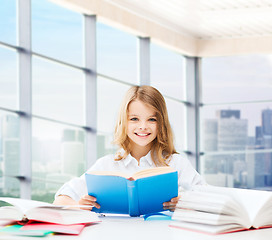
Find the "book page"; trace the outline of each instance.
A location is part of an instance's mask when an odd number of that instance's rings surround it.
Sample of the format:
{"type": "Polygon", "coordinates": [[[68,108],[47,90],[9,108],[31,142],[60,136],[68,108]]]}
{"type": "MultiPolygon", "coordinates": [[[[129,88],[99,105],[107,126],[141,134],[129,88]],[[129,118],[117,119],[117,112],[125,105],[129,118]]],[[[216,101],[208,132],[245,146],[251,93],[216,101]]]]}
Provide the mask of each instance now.
{"type": "Polygon", "coordinates": [[[49,203],[32,200],[17,198],[0,197],[0,201],[3,201],[8,203],[14,206],[15,206],[19,209],[24,213],[25,213],[30,209],[37,207],[53,206],[53,205],[49,203]]]}
{"type": "Polygon", "coordinates": [[[254,190],[242,189],[234,189],[233,191],[239,200],[243,205],[247,211],[250,219],[252,223],[252,225],[254,225],[254,221],[261,209],[268,200],[271,199],[272,195],[272,193],[267,191],[254,190]]]}
{"type": "Polygon", "coordinates": [[[240,203],[241,207],[245,208],[244,209],[247,213],[251,225],[253,225],[255,219],[259,212],[266,202],[270,199],[272,199],[272,192],[258,190],[233,188],[223,187],[208,186],[206,187],[197,187],[196,189],[201,191],[205,191],[217,193],[230,196],[236,201],[240,203]]]}
{"type": "MultiPolygon", "coordinates": [[[[14,206],[4,206],[0,207],[0,219],[3,220],[8,221],[6,220],[12,221],[10,220],[18,221],[22,220],[22,219],[24,215],[21,210],[14,206]]],[[[1,226],[1,222],[0,220],[0,224],[1,226]]]]}
{"type": "Polygon", "coordinates": [[[157,168],[152,168],[143,170],[135,173],[132,177],[136,180],[137,179],[146,177],[153,176],[157,175],[162,174],[173,172],[176,171],[173,168],[169,167],[155,167],[157,168]]]}
{"type": "Polygon", "coordinates": [[[200,191],[202,192],[196,191],[185,191],[181,193],[181,197],[182,196],[179,200],[179,205],[178,203],[177,208],[193,209],[198,211],[202,211],[212,213],[218,214],[237,215],[237,211],[239,211],[241,207],[240,208],[240,204],[233,200],[230,196],[217,193],[208,192],[200,191]]]}
{"type": "Polygon", "coordinates": [[[117,176],[122,177],[127,179],[131,177],[131,176],[125,173],[116,171],[89,171],[91,172],[87,172],[87,174],[99,175],[104,176],[102,175],[107,176],[117,176]]]}
{"type": "Polygon", "coordinates": [[[168,173],[176,171],[170,167],[154,167],[156,168],[151,168],[139,171],[135,173],[131,176],[125,173],[116,171],[91,171],[87,173],[90,174],[99,175],[112,176],[118,176],[123,177],[130,180],[135,180],[141,178],[158,175],[161,174],[168,173]]]}

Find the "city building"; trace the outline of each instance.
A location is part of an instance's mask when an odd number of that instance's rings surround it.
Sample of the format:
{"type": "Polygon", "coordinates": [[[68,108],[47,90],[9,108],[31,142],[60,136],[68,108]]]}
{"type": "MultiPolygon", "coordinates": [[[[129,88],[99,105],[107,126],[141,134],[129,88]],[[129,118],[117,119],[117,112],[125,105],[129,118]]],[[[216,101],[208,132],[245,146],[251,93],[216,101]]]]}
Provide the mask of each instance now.
{"type": "Polygon", "coordinates": [[[270,135],[271,137],[272,133],[272,109],[266,109],[262,111],[262,131],[263,135],[270,135]]]}
{"type": "Polygon", "coordinates": [[[248,128],[247,127],[247,119],[240,119],[240,110],[218,110],[216,114],[217,118],[215,119],[204,119],[203,133],[204,145],[204,152],[206,152],[205,161],[205,172],[210,175],[206,180],[210,179],[211,183],[218,185],[220,182],[222,186],[228,186],[232,187],[236,184],[232,181],[236,181],[237,184],[241,182],[241,176],[244,171],[246,171],[245,156],[245,152],[247,141],[248,128]],[[226,175],[225,182],[220,181],[213,181],[211,178],[211,174],[218,175],[223,173],[226,175]],[[232,182],[230,179],[231,175],[232,182]],[[236,152],[238,151],[243,153],[236,152]]]}
{"type": "Polygon", "coordinates": [[[20,151],[19,128],[19,121],[17,117],[13,115],[9,114],[2,118],[2,126],[3,130],[2,134],[3,150],[3,192],[7,194],[12,194],[18,195],[19,191],[19,180],[13,177],[20,175],[20,166],[19,157],[20,151]]]}

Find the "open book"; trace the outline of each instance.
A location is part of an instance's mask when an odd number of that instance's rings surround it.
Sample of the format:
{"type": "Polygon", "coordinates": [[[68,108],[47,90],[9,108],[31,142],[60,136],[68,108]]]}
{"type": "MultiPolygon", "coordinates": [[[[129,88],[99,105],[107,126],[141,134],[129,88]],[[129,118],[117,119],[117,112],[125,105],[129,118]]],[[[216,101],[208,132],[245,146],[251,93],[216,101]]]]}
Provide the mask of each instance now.
{"type": "Polygon", "coordinates": [[[200,186],[193,191],[183,192],[174,212],[172,219],[174,220],[170,226],[173,227],[189,229],[214,234],[231,232],[244,230],[252,228],[261,228],[272,227],[272,192],[255,190],[230,188],[207,186],[200,186]]]}
{"type": "Polygon", "coordinates": [[[92,223],[100,221],[96,213],[90,211],[78,209],[67,209],[67,207],[62,206],[58,206],[44,202],[39,201],[16,198],[0,197],[0,201],[8,203],[13,206],[4,206],[0,207],[0,220],[5,220],[5,221],[9,220],[14,221],[25,221],[29,220],[36,221],[53,223],[58,224],[67,224],[92,223]]]}
{"type": "Polygon", "coordinates": [[[140,171],[131,176],[126,175],[122,173],[105,171],[96,171],[90,172],[85,174],[88,190],[88,194],[97,198],[97,202],[101,205],[101,209],[93,208],[93,210],[97,212],[112,213],[129,214],[131,216],[138,216],[144,214],[163,211],[163,202],[169,201],[174,197],[178,197],[178,176],[176,171],[169,167],[159,167],[155,168],[140,171]]]}

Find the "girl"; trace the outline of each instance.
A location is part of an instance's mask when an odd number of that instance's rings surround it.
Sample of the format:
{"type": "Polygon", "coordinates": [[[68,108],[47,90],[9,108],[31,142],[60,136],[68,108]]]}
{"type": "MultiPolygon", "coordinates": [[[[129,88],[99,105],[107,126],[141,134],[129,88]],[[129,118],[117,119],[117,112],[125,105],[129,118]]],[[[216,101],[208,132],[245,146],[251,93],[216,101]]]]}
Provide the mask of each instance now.
{"type": "MultiPolygon", "coordinates": [[[[103,171],[122,171],[131,175],[136,172],[144,169],[162,166],[169,166],[178,171],[178,182],[180,190],[191,188],[195,185],[204,184],[204,180],[200,176],[185,157],[177,153],[174,147],[172,130],[168,119],[168,115],[164,98],[158,90],[150,86],[133,86],[128,91],[122,103],[115,129],[114,142],[122,149],[114,155],[108,155],[98,160],[88,171],[102,170],[103,171]]],[[[56,194],[54,204],[63,205],[85,205],[94,206],[100,208],[99,204],[96,202],[96,198],[87,194],[87,189],[84,174],[81,177],[73,179],[61,187],[56,194]]],[[[177,197],[168,202],[163,203],[164,209],[174,210],[179,197],[177,197]]]]}

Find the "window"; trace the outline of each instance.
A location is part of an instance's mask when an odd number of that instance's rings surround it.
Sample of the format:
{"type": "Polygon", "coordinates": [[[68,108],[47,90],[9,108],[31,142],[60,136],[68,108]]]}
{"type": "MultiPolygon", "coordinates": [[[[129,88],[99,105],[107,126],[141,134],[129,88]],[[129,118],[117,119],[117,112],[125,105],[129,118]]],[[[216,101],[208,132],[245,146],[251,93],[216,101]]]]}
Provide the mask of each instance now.
{"type": "Polygon", "coordinates": [[[98,73],[127,82],[133,84],[138,84],[137,75],[137,39],[136,37],[118,30],[105,25],[101,23],[97,23],[97,69],[98,73]]]}
{"type": "Polygon", "coordinates": [[[80,125],[85,125],[84,102],[84,96],[85,98],[84,89],[85,84],[84,81],[84,75],[82,71],[48,61],[34,57],[32,61],[32,68],[33,72],[32,76],[33,86],[33,114],[45,117],[80,125]]]}
{"type": "Polygon", "coordinates": [[[86,169],[85,144],[85,132],[80,128],[76,128],[66,125],[33,118],[33,124],[32,131],[33,135],[32,142],[33,145],[32,150],[32,199],[52,202],[54,195],[63,183],[74,177],[80,176],[86,169]]]}
{"type": "Polygon", "coordinates": [[[0,111],[0,196],[9,196],[18,197],[20,192],[20,184],[16,176],[20,176],[20,147],[19,132],[20,128],[19,123],[19,118],[14,114],[3,111],[0,111]]]}
{"type": "Polygon", "coordinates": [[[79,14],[66,9],[46,0],[41,0],[37,1],[32,1],[32,48],[34,52],[41,54],[79,66],[83,66],[83,29],[82,16],[79,14]]]}
{"type": "Polygon", "coordinates": [[[129,88],[130,86],[113,81],[105,78],[99,77],[98,80],[97,94],[98,98],[97,103],[97,119],[98,137],[97,141],[98,141],[97,145],[98,149],[98,157],[101,157],[107,154],[115,152],[118,146],[115,146],[111,144],[113,140],[114,129],[117,118],[120,105],[125,93],[129,88]]]}
{"type": "Polygon", "coordinates": [[[257,188],[270,188],[272,185],[272,177],[271,173],[272,167],[272,107],[271,94],[272,86],[270,80],[272,75],[271,66],[271,56],[254,56],[221,57],[217,58],[204,58],[202,63],[203,81],[203,100],[204,106],[201,111],[202,143],[202,151],[205,153],[201,160],[202,171],[210,184],[234,187],[257,188]]]}
{"type": "Polygon", "coordinates": [[[15,51],[11,49],[5,48],[4,48],[0,46],[0,67],[1,65],[0,72],[0,106],[5,108],[16,109],[18,108],[17,104],[18,98],[18,94],[17,90],[18,86],[17,79],[18,78],[16,68],[17,70],[17,56],[15,51]]]}
{"type": "Polygon", "coordinates": [[[206,104],[237,102],[248,101],[256,101],[271,100],[271,94],[272,86],[271,82],[272,72],[272,56],[266,55],[255,55],[251,56],[236,56],[226,57],[204,58],[202,62],[203,94],[203,102],[206,104]]]}
{"type": "Polygon", "coordinates": [[[0,17],[0,41],[5,42],[9,44],[15,45],[16,43],[16,0],[1,0],[0,17]]]}
{"type": "Polygon", "coordinates": [[[151,43],[151,52],[150,56],[151,66],[151,85],[157,88],[163,95],[170,96],[173,98],[180,100],[185,100],[185,58],[177,53],[170,51],[159,46],[151,43]]]}
{"type": "Polygon", "coordinates": [[[186,113],[184,104],[181,103],[167,98],[165,98],[166,101],[169,118],[170,123],[173,131],[174,137],[175,142],[174,143],[177,151],[180,152],[186,150],[186,138],[187,132],[185,126],[186,113]]]}

